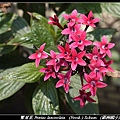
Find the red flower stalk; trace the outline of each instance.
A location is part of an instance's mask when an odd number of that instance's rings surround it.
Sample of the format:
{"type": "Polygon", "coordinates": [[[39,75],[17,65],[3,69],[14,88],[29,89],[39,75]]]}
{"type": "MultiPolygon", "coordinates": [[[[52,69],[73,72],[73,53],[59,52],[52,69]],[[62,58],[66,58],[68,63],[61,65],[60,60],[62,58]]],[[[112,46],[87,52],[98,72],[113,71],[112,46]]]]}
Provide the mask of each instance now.
{"type": "Polygon", "coordinates": [[[59,28],[63,30],[64,29],[59,22],[58,18],[55,14],[54,17],[51,17],[50,15],[49,19],[52,20],[48,22],[48,24],[55,25],[59,27],[59,28]]]}

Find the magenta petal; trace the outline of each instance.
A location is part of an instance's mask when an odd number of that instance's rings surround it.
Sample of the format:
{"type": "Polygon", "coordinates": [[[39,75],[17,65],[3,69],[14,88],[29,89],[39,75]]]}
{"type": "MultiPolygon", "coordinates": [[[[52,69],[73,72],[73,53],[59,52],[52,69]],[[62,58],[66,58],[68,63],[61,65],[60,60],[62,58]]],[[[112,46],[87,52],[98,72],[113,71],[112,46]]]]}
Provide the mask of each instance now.
{"type": "Polygon", "coordinates": [[[88,82],[92,81],[91,80],[91,77],[85,73],[84,76],[85,80],[88,82]]]}
{"type": "Polygon", "coordinates": [[[95,100],[89,97],[86,99],[90,102],[97,102],[95,100]]]}
{"type": "Polygon", "coordinates": [[[80,106],[81,108],[84,107],[85,103],[83,100],[80,100],[80,106]]]}
{"type": "Polygon", "coordinates": [[[109,50],[107,50],[106,53],[111,59],[112,56],[111,51],[109,50]]]}
{"type": "Polygon", "coordinates": [[[37,57],[37,55],[38,54],[34,53],[32,54],[27,58],[32,59],[36,59],[37,57]]]}
{"type": "Polygon", "coordinates": [[[85,66],[86,64],[86,63],[83,59],[79,59],[78,64],[82,66],[85,66]]]}
{"type": "Polygon", "coordinates": [[[98,88],[102,88],[107,86],[107,84],[102,82],[97,82],[96,85],[98,88]]]}
{"type": "Polygon", "coordinates": [[[86,84],[82,86],[82,90],[86,90],[90,88],[90,85],[88,84],[86,84]]]}
{"type": "Polygon", "coordinates": [[[92,11],[91,10],[88,15],[88,19],[89,19],[94,16],[93,15],[92,11]]]}
{"type": "Polygon", "coordinates": [[[36,67],[38,67],[40,62],[40,59],[36,59],[35,61],[36,67]]]}
{"type": "Polygon", "coordinates": [[[69,90],[69,84],[64,84],[64,89],[67,94],[69,90]]]}
{"type": "Polygon", "coordinates": [[[65,50],[62,46],[58,45],[57,48],[58,48],[60,52],[65,52],[65,50]]]}
{"type": "Polygon", "coordinates": [[[96,18],[91,21],[94,23],[96,23],[100,21],[100,19],[98,18],[96,18]]]}
{"type": "Polygon", "coordinates": [[[44,78],[44,81],[48,80],[50,78],[50,74],[46,74],[44,78]]]}
{"type": "Polygon", "coordinates": [[[69,28],[65,28],[67,29],[62,30],[61,34],[69,34],[70,33],[70,29],[69,28]]]}
{"type": "Polygon", "coordinates": [[[87,54],[84,55],[89,59],[92,59],[93,54],[89,53],[87,54]]]}
{"type": "Polygon", "coordinates": [[[46,65],[54,65],[55,64],[54,59],[52,59],[48,61],[46,65]]]}
{"type": "Polygon", "coordinates": [[[48,57],[47,53],[43,51],[42,54],[41,58],[43,58],[43,59],[48,57]]]}
{"type": "Polygon", "coordinates": [[[64,85],[63,80],[59,80],[56,84],[56,88],[60,87],[64,85]]]}
{"type": "Polygon", "coordinates": [[[101,42],[97,42],[97,41],[92,44],[98,47],[101,47],[101,42]]]}
{"type": "Polygon", "coordinates": [[[108,46],[109,49],[113,48],[115,45],[114,43],[109,43],[108,46]]]}
{"type": "Polygon", "coordinates": [[[81,18],[85,21],[87,20],[87,18],[84,14],[80,14],[81,18]]]}
{"type": "Polygon", "coordinates": [[[80,96],[77,96],[72,99],[76,100],[81,100],[80,96]]]}
{"type": "Polygon", "coordinates": [[[71,14],[72,17],[77,17],[77,11],[78,10],[74,9],[71,14]]]}
{"type": "Polygon", "coordinates": [[[107,39],[105,35],[103,35],[102,40],[102,44],[107,44],[108,43],[107,39]]]}
{"type": "Polygon", "coordinates": [[[40,52],[42,52],[46,44],[47,43],[45,43],[41,45],[39,49],[40,52]]]}
{"type": "Polygon", "coordinates": [[[71,69],[74,70],[76,69],[77,65],[77,63],[73,61],[71,64],[71,69]]]}
{"type": "Polygon", "coordinates": [[[97,90],[97,88],[96,87],[92,87],[91,86],[90,91],[93,97],[94,95],[95,97],[97,90]]]}
{"type": "Polygon", "coordinates": [[[47,68],[42,68],[38,71],[45,73],[46,69],[47,68]]]}
{"type": "Polygon", "coordinates": [[[56,57],[56,53],[52,50],[50,50],[50,54],[52,58],[55,58],[56,57]]]}
{"type": "Polygon", "coordinates": [[[67,21],[70,17],[70,15],[66,14],[62,14],[62,15],[67,21]]]}

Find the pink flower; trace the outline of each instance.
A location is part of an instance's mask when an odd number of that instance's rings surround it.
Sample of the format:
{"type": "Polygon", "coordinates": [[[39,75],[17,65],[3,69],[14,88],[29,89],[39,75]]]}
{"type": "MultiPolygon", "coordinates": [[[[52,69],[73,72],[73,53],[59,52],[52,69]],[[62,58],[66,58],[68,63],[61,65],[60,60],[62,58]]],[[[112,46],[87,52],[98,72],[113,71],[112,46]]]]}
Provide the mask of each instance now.
{"type": "Polygon", "coordinates": [[[113,43],[108,43],[106,36],[104,35],[102,38],[101,42],[99,42],[97,41],[92,44],[96,45],[99,49],[100,47],[100,52],[101,54],[105,54],[106,56],[106,54],[111,58],[112,57],[110,49],[114,47],[116,45],[113,43]]]}
{"type": "MultiPolygon", "coordinates": [[[[104,58],[102,59],[105,65],[105,68],[109,71],[114,72],[114,69],[110,66],[113,62],[113,60],[106,61],[106,59],[104,58]]],[[[102,74],[105,76],[106,74],[106,72],[102,74]]]]}
{"type": "Polygon", "coordinates": [[[68,93],[69,89],[70,80],[71,74],[72,71],[70,69],[65,75],[61,73],[60,73],[56,76],[60,79],[56,84],[56,88],[63,86],[66,93],[68,93]]]}
{"type": "Polygon", "coordinates": [[[68,28],[63,29],[61,33],[62,34],[69,35],[69,39],[68,37],[70,43],[72,40],[72,36],[75,34],[79,34],[77,35],[81,34],[82,30],[80,30],[81,25],[79,24],[75,24],[74,26],[70,26],[68,23],[68,28]]]}
{"type": "Polygon", "coordinates": [[[80,18],[76,17],[79,16],[76,14],[78,14],[76,9],[74,9],[70,15],[66,14],[63,14],[63,17],[67,20],[68,20],[70,26],[73,26],[77,21],[78,23],[80,18]]]}
{"type": "Polygon", "coordinates": [[[35,51],[37,52],[32,54],[27,58],[31,59],[35,59],[36,68],[37,67],[38,67],[41,59],[44,59],[48,57],[47,53],[44,51],[43,50],[45,46],[46,43],[42,44],[38,50],[35,51]]]}
{"type": "Polygon", "coordinates": [[[88,17],[83,14],[80,14],[81,18],[81,22],[86,25],[94,27],[96,27],[95,23],[99,22],[100,19],[99,18],[95,18],[94,19],[93,14],[91,10],[88,15],[88,17]]]}
{"type": "Polygon", "coordinates": [[[101,55],[98,51],[98,49],[95,45],[92,51],[92,53],[86,53],[85,56],[89,59],[91,60],[91,64],[95,64],[97,61],[101,59],[101,55]]]}
{"type": "Polygon", "coordinates": [[[61,66],[68,66],[68,64],[64,59],[60,58],[58,58],[56,53],[52,50],[50,50],[50,55],[51,59],[48,61],[46,65],[53,65],[56,73],[57,72],[58,72],[61,66]]]}
{"type": "Polygon", "coordinates": [[[58,58],[62,58],[66,59],[70,57],[71,51],[68,41],[67,43],[66,41],[65,48],[63,46],[59,45],[57,47],[60,52],[57,56],[58,58]]]}
{"type": "Polygon", "coordinates": [[[75,70],[78,64],[82,66],[85,66],[86,64],[86,62],[82,59],[85,54],[85,51],[84,51],[77,53],[77,51],[73,48],[72,47],[71,54],[72,54],[71,58],[67,59],[67,61],[71,62],[71,69],[74,70],[75,70]]]}
{"type": "Polygon", "coordinates": [[[81,32],[80,36],[76,35],[76,34],[72,36],[72,37],[74,41],[70,46],[73,48],[79,47],[78,48],[83,51],[84,50],[84,46],[88,46],[92,44],[93,43],[89,40],[86,40],[86,32],[84,31],[82,32],[81,32]]]}
{"type": "Polygon", "coordinates": [[[105,65],[103,61],[102,60],[98,60],[95,64],[92,64],[92,63],[88,65],[91,71],[93,71],[90,73],[94,76],[99,76],[101,80],[102,78],[102,72],[103,74],[106,73],[108,71],[105,67],[105,65]]]}
{"type": "Polygon", "coordinates": [[[84,107],[84,106],[86,102],[86,101],[91,102],[96,102],[94,99],[90,98],[91,94],[92,93],[88,92],[87,93],[83,90],[79,90],[80,95],[73,98],[75,100],[79,100],[80,102],[80,106],[81,108],[84,107]]]}
{"type": "Polygon", "coordinates": [[[87,75],[85,72],[84,76],[87,83],[86,84],[82,86],[82,90],[85,90],[90,89],[90,91],[93,97],[94,95],[95,97],[97,90],[97,88],[102,88],[107,86],[107,84],[100,81],[99,82],[100,77],[98,75],[97,77],[92,75],[92,74],[87,75]]]}
{"type": "Polygon", "coordinates": [[[41,72],[45,73],[44,81],[48,80],[50,77],[56,78],[56,76],[54,68],[52,65],[48,65],[47,68],[41,68],[40,71],[41,72]]]}

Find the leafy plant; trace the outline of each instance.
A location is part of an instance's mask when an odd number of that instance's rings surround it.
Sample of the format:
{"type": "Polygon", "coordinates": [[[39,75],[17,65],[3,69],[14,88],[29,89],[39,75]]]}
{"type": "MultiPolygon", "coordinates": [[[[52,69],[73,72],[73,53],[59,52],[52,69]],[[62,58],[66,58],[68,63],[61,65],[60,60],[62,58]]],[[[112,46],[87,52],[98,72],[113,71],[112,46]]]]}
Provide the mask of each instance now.
{"type": "MultiPolygon", "coordinates": [[[[23,86],[28,85],[33,86],[34,90],[33,89],[28,99],[31,99],[31,102],[26,102],[27,106],[32,106],[32,108],[28,107],[28,109],[32,109],[34,114],[54,114],[54,115],[63,113],[80,114],[99,114],[99,106],[98,108],[99,101],[96,93],[91,92],[91,99],[86,99],[85,97],[84,105],[78,101],[75,101],[75,97],[80,95],[80,90],[86,83],[85,78],[89,77],[90,70],[93,67],[89,68],[88,73],[81,76],[84,80],[84,84],[82,81],[80,84],[80,75],[76,74],[83,69],[79,69],[73,65],[72,65],[70,69],[70,73],[66,73],[65,71],[62,71],[61,76],[54,75],[51,77],[43,73],[45,67],[46,69],[46,64],[53,55],[61,53],[59,50],[64,48],[64,46],[68,40],[68,36],[65,32],[61,34],[66,28],[70,28],[67,25],[70,20],[67,21],[62,15],[64,14],[69,15],[76,9],[79,15],[83,14],[87,16],[90,11],[92,11],[95,17],[91,16],[90,20],[93,20],[95,18],[99,18],[99,23],[102,19],[102,12],[106,11],[115,16],[119,17],[120,15],[119,8],[120,4],[118,3],[77,3],[71,4],[63,3],[59,4],[55,3],[54,4],[50,3],[50,7],[54,9],[57,16],[51,17],[52,23],[49,22],[49,19],[46,18],[44,14],[40,14],[39,12],[33,12],[27,11],[30,17],[30,25],[25,18],[21,17],[14,13],[5,13],[0,11],[0,68],[0,99],[1,101],[13,95],[23,87],[23,86]],[[56,85],[59,80],[63,74],[67,74],[67,76],[71,75],[70,85],[66,91],[64,87],[57,88],[56,85]],[[31,60],[36,58],[29,56],[32,55],[38,50],[38,52],[41,45],[42,60],[35,62],[31,60]],[[60,6],[59,10],[55,10],[56,6],[60,6]],[[65,9],[64,5],[69,5],[65,9]],[[82,107],[84,108],[80,108],[80,104],[82,107]],[[78,70],[75,72],[76,68],[78,70]],[[45,80],[45,75],[47,76],[45,80]],[[48,59],[48,61],[45,60],[48,59]]],[[[94,47],[95,46],[91,46],[92,42],[97,42],[93,45],[99,47],[98,41],[100,44],[101,39],[108,40],[107,46],[110,42],[112,37],[116,31],[115,29],[107,28],[100,28],[98,21],[93,23],[96,27],[91,26],[92,30],[87,32],[89,25],[84,29],[84,25],[82,29],[86,34],[86,39],[91,41],[88,46],[84,46],[91,54],[94,47]]],[[[109,60],[109,57],[112,57],[110,51],[108,52],[104,51],[104,57],[107,56],[106,60],[109,60]]],[[[88,65],[87,60],[90,62],[88,56],[83,58],[88,65]]],[[[104,60],[104,64],[108,67],[112,62],[111,60],[107,64],[104,60]]],[[[84,66],[83,60],[78,66],[84,66]]],[[[55,74],[57,74],[59,70],[57,67],[55,70],[55,74]]],[[[70,66],[72,61],[70,59],[67,61],[70,66]]],[[[29,93],[31,87],[27,87],[29,88],[25,91],[29,93]]],[[[79,51],[83,51],[84,48],[80,48],[77,52],[79,51]]],[[[101,73],[105,76],[107,71],[101,73]]],[[[103,54],[103,52],[100,48],[100,54],[103,54]]],[[[86,90],[85,85],[82,90],[86,90]]],[[[48,65],[54,65],[52,62],[48,65]]],[[[102,79],[103,75],[98,78],[102,79]]],[[[25,94],[26,99],[27,101],[27,94],[25,94]]],[[[71,52],[75,53],[75,49],[71,52]]],[[[43,3],[41,7],[44,7],[43,3]]],[[[77,38],[73,36],[74,39],[77,38]]],[[[114,46],[112,45],[110,49],[114,46]]]]}

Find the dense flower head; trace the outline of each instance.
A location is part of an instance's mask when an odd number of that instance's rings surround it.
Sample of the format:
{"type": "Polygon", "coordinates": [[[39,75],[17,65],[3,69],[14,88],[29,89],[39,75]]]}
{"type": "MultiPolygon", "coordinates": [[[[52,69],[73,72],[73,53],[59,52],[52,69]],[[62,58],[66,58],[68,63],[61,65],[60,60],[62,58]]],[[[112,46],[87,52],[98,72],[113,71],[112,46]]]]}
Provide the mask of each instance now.
{"type": "Polygon", "coordinates": [[[79,90],[79,95],[73,98],[73,100],[79,100],[80,102],[80,106],[81,108],[85,106],[86,102],[95,102],[95,100],[91,98],[96,95],[98,87],[99,88],[103,88],[107,86],[107,85],[104,80],[104,75],[105,77],[107,72],[112,72],[115,70],[110,66],[113,62],[113,60],[107,60],[112,57],[112,52],[110,51],[115,45],[114,43],[108,42],[106,35],[101,36],[101,41],[95,41],[88,39],[87,38],[87,28],[90,26],[95,28],[96,26],[96,22],[97,24],[100,20],[99,18],[95,18],[92,11],[89,12],[88,15],[82,14],[78,15],[78,13],[76,9],[75,9],[70,13],[72,14],[63,14],[63,18],[67,21],[66,25],[62,26],[57,16],[51,17],[50,18],[51,21],[48,22],[48,24],[55,25],[61,29],[61,35],[63,36],[67,36],[67,38],[64,44],[62,45],[57,43],[57,47],[58,51],[57,52],[52,50],[48,53],[44,51],[45,43],[41,45],[39,49],[37,49],[35,53],[31,54],[28,59],[35,59],[36,68],[37,66],[38,68],[41,59],[45,59],[46,61],[46,66],[45,66],[39,70],[44,73],[44,81],[46,81],[52,78],[56,80],[56,84],[55,87],[58,88],[63,87],[64,90],[66,94],[68,93],[70,88],[72,76],[75,75],[79,75],[80,77],[81,88],[79,90]],[[85,25],[86,26],[84,30],[82,29],[81,25],[85,25]],[[108,57],[108,59],[105,58],[108,57]]]}

